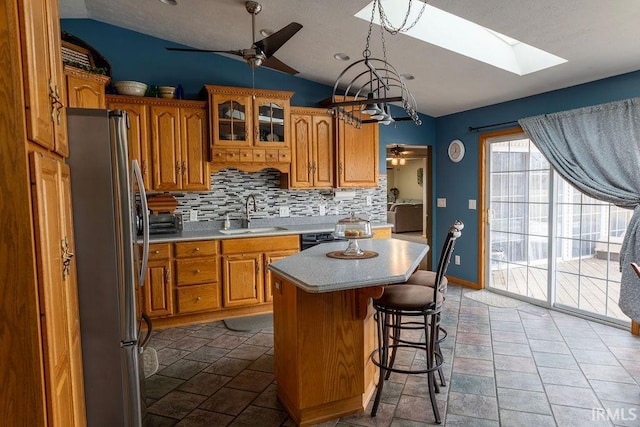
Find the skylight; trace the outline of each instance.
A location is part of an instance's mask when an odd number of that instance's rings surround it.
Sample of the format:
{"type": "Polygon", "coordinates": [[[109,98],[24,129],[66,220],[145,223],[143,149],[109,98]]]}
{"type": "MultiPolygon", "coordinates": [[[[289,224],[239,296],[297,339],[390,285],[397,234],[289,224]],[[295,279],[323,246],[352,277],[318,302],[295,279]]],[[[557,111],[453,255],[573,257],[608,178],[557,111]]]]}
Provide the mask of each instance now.
{"type": "MultiPolygon", "coordinates": [[[[439,9],[427,4],[423,15],[418,23],[411,29],[404,34],[505,70],[521,76],[555,66],[567,62],[567,60],[457,16],[439,9]]],[[[393,0],[381,0],[385,13],[391,22],[399,24],[403,19],[406,12],[406,7],[398,7],[393,0]]],[[[373,2],[358,12],[355,16],[368,22],[370,21],[373,2]]],[[[407,22],[413,22],[419,13],[422,5],[418,4],[412,7],[410,16],[407,22]]],[[[380,26],[377,9],[374,22],[380,26]]]]}

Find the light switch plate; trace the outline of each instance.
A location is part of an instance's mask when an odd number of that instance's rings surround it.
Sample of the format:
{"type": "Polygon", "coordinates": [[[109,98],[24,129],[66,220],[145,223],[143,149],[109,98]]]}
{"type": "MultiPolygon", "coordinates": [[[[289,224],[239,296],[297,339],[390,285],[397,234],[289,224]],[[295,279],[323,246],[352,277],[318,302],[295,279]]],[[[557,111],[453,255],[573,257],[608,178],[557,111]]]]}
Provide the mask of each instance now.
{"type": "Polygon", "coordinates": [[[446,198],[437,198],[437,207],[441,207],[442,208],[446,207],[446,198]]]}
{"type": "Polygon", "coordinates": [[[460,265],[461,261],[460,257],[459,255],[455,255],[454,257],[454,261],[455,265],[460,265]]]}
{"type": "Polygon", "coordinates": [[[476,208],[476,200],[474,199],[469,199],[468,205],[469,209],[475,210],[476,208]]]}
{"type": "Polygon", "coordinates": [[[198,221],[198,211],[195,209],[191,209],[190,212],[189,221],[193,222],[198,221]]]}
{"type": "Polygon", "coordinates": [[[290,210],[288,206],[281,206],[279,209],[279,213],[280,217],[289,217],[290,215],[290,210]]]}
{"type": "Polygon", "coordinates": [[[366,206],[371,206],[372,204],[372,196],[366,196],[366,206]]]}
{"type": "Polygon", "coordinates": [[[321,216],[325,216],[326,214],[326,206],[324,205],[319,205],[319,215],[321,216]]]}

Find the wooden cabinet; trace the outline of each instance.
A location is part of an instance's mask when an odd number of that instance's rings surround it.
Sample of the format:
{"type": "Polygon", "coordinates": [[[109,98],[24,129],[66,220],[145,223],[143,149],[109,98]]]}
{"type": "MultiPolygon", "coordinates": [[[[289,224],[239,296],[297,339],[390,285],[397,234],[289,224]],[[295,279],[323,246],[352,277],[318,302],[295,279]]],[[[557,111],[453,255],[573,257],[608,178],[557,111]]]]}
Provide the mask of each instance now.
{"type": "Polygon", "coordinates": [[[364,124],[360,129],[346,123],[342,120],[337,120],[337,127],[336,143],[337,151],[337,187],[378,187],[379,165],[378,153],[379,149],[378,124],[364,124]]]}
{"type": "Polygon", "coordinates": [[[299,252],[299,249],[291,249],[293,250],[265,252],[264,257],[265,270],[264,287],[264,300],[267,302],[273,302],[273,282],[274,276],[268,268],[270,264],[277,261],[299,252]]]}
{"type": "Polygon", "coordinates": [[[21,42],[25,104],[27,139],[63,156],[68,156],[65,106],[66,98],[61,56],[58,4],[57,0],[19,0],[18,5],[21,42]]]}
{"type": "Polygon", "coordinates": [[[109,95],[107,99],[108,108],[126,110],[129,116],[130,124],[128,135],[129,158],[139,160],[146,189],[150,191],[206,191],[210,189],[210,180],[208,164],[206,160],[206,150],[208,143],[208,133],[207,129],[208,117],[204,102],[137,97],[117,96],[109,95]]]}
{"type": "Polygon", "coordinates": [[[271,276],[267,268],[268,264],[289,255],[299,251],[299,238],[296,234],[288,236],[282,236],[247,238],[222,240],[221,244],[223,281],[223,307],[230,307],[255,304],[272,301],[271,282],[271,276]]]}
{"type": "Polygon", "coordinates": [[[195,242],[179,242],[174,244],[175,254],[177,305],[177,313],[182,314],[219,309],[221,305],[221,300],[219,280],[218,253],[218,241],[197,241],[195,242]]]}
{"type": "Polygon", "coordinates": [[[134,159],[138,160],[141,169],[145,190],[152,190],[150,173],[151,160],[149,138],[149,123],[148,106],[141,104],[134,104],[127,101],[128,97],[113,97],[109,96],[107,99],[107,108],[114,110],[120,109],[126,111],[129,118],[129,128],[127,132],[128,140],[128,155],[130,161],[134,159]]]}
{"type": "Polygon", "coordinates": [[[74,108],[106,109],[105,87],[111,79],[107,76],[97,74],[93,74],[80,69],[65,65],[64,72],[66,84],[67,102],[67,107],[74,108]]]}
{"type": "Polygon", "coordinates": [[[47,403],[48,420],[50,425],[81,425],[85,424],[81,350],[75,265],[72,260],[74,249],[70,197],[69,167],[59,159],[47,157],[39,153],[31,153],[30,160],[35,231],[40,302],[41,325],[44,359],[45,390],[47,403]]]}
{"type": "Polygon", "coordinates": [[[275,168],[283,172],[288,172],[291,161],[291,149],[289,124],[291,92],[207,85],[204,89],[208,96],[210,112],[209,124],[211,129],[210,144],[212,170],[217,171],[224,168],[232,167],[247,171],[255,171],[270,167],[275,168]]]}
{"type": "Polygon", "coordinates": [[[289,177],[289,188],[332,188],[334,184],[334,143],[333,116],[325,109],[303,108],[292,108],[291,120],[292,150],[292,156],[291,171],[289,177]]]}
{"type": "Polygon", "coordinates": [[[141,288],[143,301],[143,305],[142,310],[152,318],[172,315],[174,313],[173,302],[172,273],[170,254],[170,245],[166,243],[150,245],[149,258],[144,286],[141,288]]]}

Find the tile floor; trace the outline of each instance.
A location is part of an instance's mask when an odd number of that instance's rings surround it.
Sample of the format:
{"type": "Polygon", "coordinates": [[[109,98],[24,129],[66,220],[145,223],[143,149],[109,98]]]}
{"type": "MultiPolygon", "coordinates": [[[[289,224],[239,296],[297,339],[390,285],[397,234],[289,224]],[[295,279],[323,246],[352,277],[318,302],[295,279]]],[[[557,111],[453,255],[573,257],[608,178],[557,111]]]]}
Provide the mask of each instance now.
{"type": "MultiPolygon", "coordinates": [[[[445,370],[449,382],[438,396],[444,425],[477,427],[488,426],[640,426],[640,339],[626,331],[524,303],[519,308],[499,308],[478,302],[462,295],[472,290],[450,285],[442,321],[450,334],[444,344],[445,370]]],[[[268,329],[246,333],[227,330],[222,322],[156,331],[150,344],[158,350],[160,369],[146,383],[150,417],[148,426],[289,426],[294,425],[275,398],[276,387],[273,381],[273,331],[268,329]]],[[[327,422],[322,426],[419,426],[433,424],[434,420],[429,402],[425,377],[395,374],[385,385],[382,402],[376,419],[365,413],[327,422]]],[[[423,355],[404,350],[395,363],[414,366],[424,362],[423,355]]]]}

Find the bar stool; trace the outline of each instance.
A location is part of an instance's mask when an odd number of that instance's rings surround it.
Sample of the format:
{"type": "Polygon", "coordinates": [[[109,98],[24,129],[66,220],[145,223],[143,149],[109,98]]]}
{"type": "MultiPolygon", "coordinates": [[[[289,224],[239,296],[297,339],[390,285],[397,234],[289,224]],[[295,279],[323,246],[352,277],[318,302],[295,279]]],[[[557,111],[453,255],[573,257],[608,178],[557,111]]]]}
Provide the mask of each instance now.
{"type": "Polygon", "coordinates": [[[375,316],[377,326],[378,348],[371,353],[372,362],[380,368],[379,379],[371,416],[376,416],[385,380],[389,378],[391,372],[410,374],[427,374],[429,393],[436,423],[440,424],[441,420],[435,395],[440,390],[435,380],[435,370],[441,370],[443,357],[439,349],[440,314],[446,290],[447,282],[444,276],[457,239],[461,234],[460,230],[452,225],[445,240],[432,286],[425,286],[425,284],[410,284],[406,282],[402,284],[386,286],[382,296],[373,300],[373,306],[376,311],[375,316]],[[426,369],[403,369],[394,367],[396,348],[412,348],[425,351],[427,365],[426,369]],[[424,329],[425,341],[414,341],[401,338],[401,330],[424,329]],[[411,319],[403,322],[403,317],[411,319]],[[393,354],[389,354],[390,349],[393,354]]]}

